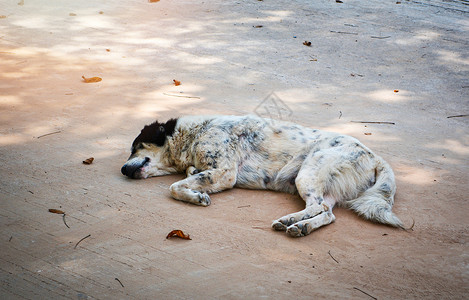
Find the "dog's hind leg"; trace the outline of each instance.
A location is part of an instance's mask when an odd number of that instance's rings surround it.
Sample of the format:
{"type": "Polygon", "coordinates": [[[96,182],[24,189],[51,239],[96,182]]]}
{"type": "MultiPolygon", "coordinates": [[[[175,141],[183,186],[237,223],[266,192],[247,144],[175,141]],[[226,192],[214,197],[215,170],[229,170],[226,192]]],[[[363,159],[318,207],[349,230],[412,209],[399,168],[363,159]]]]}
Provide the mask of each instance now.
{"type": "Polygon", "coordinates": [[[335,219],[332,210],[336,202],[342,203],[349,199],[355,199],[358,195],[369,187],[375,179],[375,157],[364,148],[357,144],[350,144],[340,147],[330,148],[314,152],[309,155],[304,162],[296,178],[295,183],[300,196],[306,201],[306,208],[299,214],[293,214],[294,218],[285,217],[278,220],[284,227],[274,222],[274,229],[280,228],[287,231],[290,236],[303,236],[322,226],[332,223],[335,219]]]}
{"type": "Polygon", "coordinates": [[[207,206],[211,204],[211,201],[208,193],[216,193],[233,187],[236,181],[236,171],[228,169],[213,169],[200,172],[175,183],[170,186],[171,195],[175,199],[203,206],[207,206]]]}
{"type": "Polygon", "coordinates": [[[311,194],[310,198],[307,198],[307,205],[305,209],[301,211],[287,215],[273,222],[272,227],[276,230],[286,231],[290,235],[295,237],[308,235],[314,230],[322,226],[332,223],[336,219],[332,212],[332,209],[335,204],[334,199],[311,194]]]}
{"type": "Polygon", "coordinates": [[[299,193],[306,203],[306,207],[305,209],[295,213],[289,214],[273,222],[272,227],[276,230],[288,231],[286,232],[292,236],[304,236],[309,234],[314,230],[322,226],[329,224],[335,220],[332,210],[335,204],[335,200],[331,197],[325,196],[325,188],[317,178],[314,169],[308,169],[306,173],[300,171],[295,182],[299,193]]]}
{"type": "Polygon", "coordinates": [[[295,237],[308,235],[317,228],[327,225],[335,221],[335,217],[332,212],[332,210],[338,199],[334,198],[331,194],[331,186],[334,186],[331,182],[335,181],[333,174],[338,165],[342,164],[340,158],[342,155],[333,150],[323,150],[317,152],[311,153],[305,160],[298,173],[295,182],[299,195],[306,203],[306,208],[299,212],[287,215],[273,222],[272,227],[276,230],[280,230],[287,231],[287,234],[295,237]]]}

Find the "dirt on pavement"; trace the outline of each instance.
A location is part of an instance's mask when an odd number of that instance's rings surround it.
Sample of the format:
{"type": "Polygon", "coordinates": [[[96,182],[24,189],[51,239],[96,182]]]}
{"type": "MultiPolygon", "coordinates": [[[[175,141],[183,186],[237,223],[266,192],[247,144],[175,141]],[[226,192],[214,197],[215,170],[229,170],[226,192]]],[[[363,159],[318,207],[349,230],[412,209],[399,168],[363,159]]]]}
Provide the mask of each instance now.
{"type": "Polygon", "coordinates": [[[467,1],[293,1],[135,1],[70,1],[18,0],[0,4],[0,298],[5,299],[287,299],[343,298],[354,299],[465,299],[469,292],[468,210],[469,180],[469,29],[467,1]],[[336,221],[306,237],[295,239],[269,228],[273,219],[302,209],[304,204],[297,196],[273,192],[236,189],[213,195],[211,207],[198,207],[171,199],[168,188],[180,175],[131,181],[120,174],[120,168],[127,158],[132,141],[146,123],[191,114],[252,114],[272,92],[291,110],[290,119],[304,126],[349,134],[356,137],[388,161],[395,171],[398,189],[394,211],[408,226],[415,220],[413,231],[407,232],[368,222],[345,209],[335,208],[336,221]],[[183,229],[193,240],[164,238],[173,229],[183,229]],[[100,82],[84,83],[82,76],[103,78],[100,82]],[[65,211],[65,216],[48,212],[51,208],[65,211]],[[351,121],[393,122],[389,124],[357,123],[351,121]],[[93,163],[85,165],[82,161],[93,156],[93,163]]]}

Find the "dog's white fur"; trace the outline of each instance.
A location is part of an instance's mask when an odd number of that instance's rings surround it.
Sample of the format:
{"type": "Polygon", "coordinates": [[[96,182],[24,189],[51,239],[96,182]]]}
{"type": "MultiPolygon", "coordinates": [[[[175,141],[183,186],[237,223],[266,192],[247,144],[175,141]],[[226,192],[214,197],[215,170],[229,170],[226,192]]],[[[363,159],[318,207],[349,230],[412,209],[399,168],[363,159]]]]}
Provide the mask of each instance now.
{"type": "MultiPolygon", "coordinates": [[[[124,166],[122,172],[133,178],[144,178],[169,174],[186,172],[188,177],[170,186],[171,195],[176,199],[204,206],[211,205],[209,193],[214,193],[235,187],[254,189],[265,189],[298,194],[306,203],[306,209],[287,215],[273,222],[272,227],[276,230],[282,230],[293,236],[303,236],[322,226],[329,224],[335,220],[332,210],[336,204],[352,209],[367,219],[389,225],[403,228],[402,222],[391,212],[396,188],[393,171],[387,163],[356,139],[345,135],[306,128],[292,123],[262,119],[256,116],[189,116],[178,119],[173,132],[166,134],[164,144],[159,146],[153,143],[141,142],[133,145],[131,156],[124,166]]],[[[155,134],[162,134],[164,127],[160,126],[160,132],[155,134]]]]}

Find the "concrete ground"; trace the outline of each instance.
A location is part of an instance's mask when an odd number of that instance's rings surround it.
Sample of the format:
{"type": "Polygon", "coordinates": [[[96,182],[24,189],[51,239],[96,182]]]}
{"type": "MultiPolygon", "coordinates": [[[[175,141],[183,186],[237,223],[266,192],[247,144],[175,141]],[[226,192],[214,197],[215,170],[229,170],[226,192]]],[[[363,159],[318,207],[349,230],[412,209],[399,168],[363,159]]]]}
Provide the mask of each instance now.
{"type": "Polygon", "coordinates": [[[327,1],[182,1],[73,1],[15,0],[0,3],[0,298],[5,299],[304,299],[329,298],[372,299],[465,299],[469,292],[469,203],[469,8],[466,0],[454,1],[327,1]],[[290,119],[305,126],[341,132],[358,138],[388,161],[395,170],[398,188],[394,210],[407,225],[415,221],[414,231],[406,232],[364,221],[348,210],[335,208],[336,222],[303,238],[295,239],[269,229],[272,220],[303,208],[303,202],[296,196],[266,191],[233,190],[213,195],[211,207],[198,207],[170,199],[168,186],[183,175],[130,181],[120,174],[120,168],[128,156],[131,143],[145,123],[188,114],[250,114],[272,91],[293,111],[290,119]],[[193,240],[165,239],[167,232],[177,228],[189,233],[193,240]],[[82,76],[103,78],[99,83],[83,83],[82,76]],[[51,208],[64,210],[67,228],[60,215],[47,212],[51,208]],[[391,124],[354,123],[350,121],[395,122],[391,124]],[[88,157],[96,158],[90,166],[81,163],[88,157]],[[173,85],[173,78],[182,82],[180,86],[173,85]]]}

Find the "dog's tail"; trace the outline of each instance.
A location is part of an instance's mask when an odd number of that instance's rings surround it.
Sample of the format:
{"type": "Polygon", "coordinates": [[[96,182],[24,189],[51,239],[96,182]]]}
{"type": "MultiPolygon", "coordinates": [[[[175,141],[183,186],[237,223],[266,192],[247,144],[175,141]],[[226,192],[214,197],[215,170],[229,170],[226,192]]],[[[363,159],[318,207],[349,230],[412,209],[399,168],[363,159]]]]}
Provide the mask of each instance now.
{"type": "Polygon", "coordinates": [[[369,220],[399,228],[405,229],[403,224],[397,216],[392,211],[392,206],[394,202],[394,196],[396,189],[394,174],[390,166],[385,161],[378,157],[378,162],[375,168],[375,184],[362,193],[358,198],[347,201],[348,207],[355,211],[363,217],[369,220]]]}

